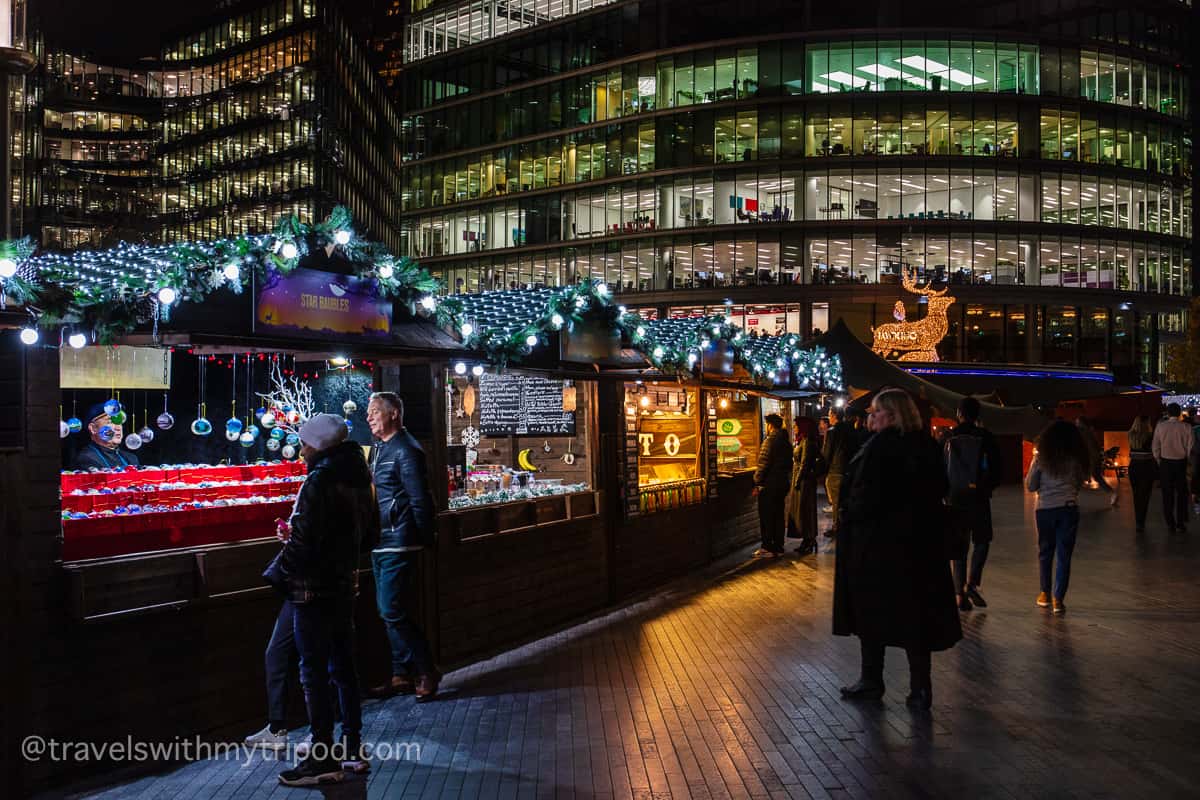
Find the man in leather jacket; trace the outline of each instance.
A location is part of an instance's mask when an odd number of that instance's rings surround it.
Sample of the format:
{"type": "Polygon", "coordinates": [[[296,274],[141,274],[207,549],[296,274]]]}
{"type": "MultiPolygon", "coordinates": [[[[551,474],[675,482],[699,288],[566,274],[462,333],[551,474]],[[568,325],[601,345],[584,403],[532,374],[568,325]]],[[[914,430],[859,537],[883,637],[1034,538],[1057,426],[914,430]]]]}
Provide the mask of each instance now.
{"type": "Polygon", "coordinates": [[[371,476],[359,445],[348,439],[344,418],[329,414],[316,414],[301,426],[299,434],[308,472],[288,521],[279,525],[285,545],[264,573],[264,578],[283,593],[293,608],[295,641],[300,657],[300,672],[312,734],[311,754],[293,769],[281,773],[280,779],[285,785],[306,786],[341,779],[344,764],[362,764],[361,703],[354,654],[355,641],[353,615],[359,553],[364,541],[374,541],[378,533],[378,519],[372,495],[371,476]],[[342,713],[342,749],[333,748],[334,707],[330,689],[331,682],[336,688],[342,713]]]}
{"type": "Polygon", "coordinates": [[[436,521],[425,453],[413,436],[403,426],[403,404],[401,398],[391,391],[372,394],[367,411],[367,421],[372,433],[378,440],[372,455],[372,466],[380,518],[381,538],[372,555],[379,612],[385,624],[392,653],[392,676],[389,682],[369,690],[372,697],[414,693],[419,702],[435,697],[441,676],[434,664],[431,648],[410,607],[412,590],[418,575],[420,551],[433,543],[436,521]]]}

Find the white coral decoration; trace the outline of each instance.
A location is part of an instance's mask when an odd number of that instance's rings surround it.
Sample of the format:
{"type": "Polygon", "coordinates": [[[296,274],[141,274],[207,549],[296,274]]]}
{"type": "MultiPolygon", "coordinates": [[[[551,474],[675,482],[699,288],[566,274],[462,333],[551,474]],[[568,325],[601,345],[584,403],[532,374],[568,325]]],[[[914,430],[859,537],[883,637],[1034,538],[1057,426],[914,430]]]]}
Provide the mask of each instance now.
{"type": "Polygon", "coordinates": [[[299,428],[315,413],[315,402],[313,398],[311,385],[293,375],[284,377],[280,361],[271,360],[269,379],[272,390],[268,393],[256,393],[263,401],[264,407],[280,409],[286,406],[294,410],[295,414],[287,415],[275,412],[276,426],[290,433],[298,433],[299,428]]]}

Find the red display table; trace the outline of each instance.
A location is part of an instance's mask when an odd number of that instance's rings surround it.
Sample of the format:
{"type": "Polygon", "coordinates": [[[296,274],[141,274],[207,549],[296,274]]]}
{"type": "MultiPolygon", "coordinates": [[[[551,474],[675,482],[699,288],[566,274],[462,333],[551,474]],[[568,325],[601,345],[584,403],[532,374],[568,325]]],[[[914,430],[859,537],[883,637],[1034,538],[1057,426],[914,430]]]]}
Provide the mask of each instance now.
{"type": "Polygon", "coordinates": [[[257,496],[272,498],[267,502],[100,516],[63,520],[63,561],[72,561],[274,536],[274,519],[289,516],[300,480],[201,487],[201,482],[262,481],[268,478],[297,478],[305,475],[303,461],[272,464],[223,467],[198,467],[130,470],[107,473],[66,474],[62,475],[63,509],[69,512],[100,512],[127,505],[169,505],[257,496]],[[139,486],[136,491],[118,491],[106,494],[71,494],[74,490],[116,489],[139,486]],[[196,487],[155,488],[158,483],[195,483],[196,487]]]}

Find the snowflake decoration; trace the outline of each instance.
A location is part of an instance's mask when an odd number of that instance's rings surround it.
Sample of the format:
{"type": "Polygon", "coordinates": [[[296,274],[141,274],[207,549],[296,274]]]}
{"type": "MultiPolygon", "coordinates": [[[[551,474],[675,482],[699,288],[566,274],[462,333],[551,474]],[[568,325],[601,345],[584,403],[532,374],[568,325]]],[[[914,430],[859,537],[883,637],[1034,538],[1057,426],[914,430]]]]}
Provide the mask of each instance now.
{"type": "Polygon", "coordinates": [[[465,427],[461,434],[461,443],[470,449],[475,449],[478,445],[480,441],[480,433],[478,429],[472,426],[465,427]]]}

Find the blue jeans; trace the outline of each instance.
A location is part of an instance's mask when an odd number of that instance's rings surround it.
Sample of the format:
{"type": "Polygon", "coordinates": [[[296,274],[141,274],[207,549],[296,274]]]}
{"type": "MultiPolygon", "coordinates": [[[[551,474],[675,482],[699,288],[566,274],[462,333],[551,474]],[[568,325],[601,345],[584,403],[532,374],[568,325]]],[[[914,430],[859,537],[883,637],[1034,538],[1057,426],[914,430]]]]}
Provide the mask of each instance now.
{"type": "Polygon", "coordinates": [[[1046,593],[1061,601],[1065,598],[1069,582],[1071,558],[1075,546],[1080,516],[1078,506],[1065,506],[1049,509],[1036,510],[1041,591],[1046,593]],[[1051,582],[1052,570],[1056,556],[1058,561],[1053,573],[1053,592],[1051,582]]]}
{"type": "Polygon", "coordinates": [[[268,705],[268,720],[273,730],[286,729],[288,720],[288,679],[297,670],[299,659],[294,633],[294,607],[290,601],[285,600],[281,607],[265,652],[265,670],[268,705]]]}
{"type": "Polygon", "coordinates": [[[372,553],[372,563],[376,586],[377,607],[385,625],[392,655],[392,675],[397,676],[417,676],[435,672],[431,649],[423,632],[412,616],[409,606],[411,592],[417,577],[419,551],[372,553]]]}
{"type": "Polygon", "coordinates": [[[335,714],[331,685],[336,689],[342,713],[342,733],[347,739],[361,736],[361,699],[354,655],[354,596],[336,598],[325,598],[293,604],[294,634],[300,657],[300,674],[314,743],[331,744],[335,714]]]}

